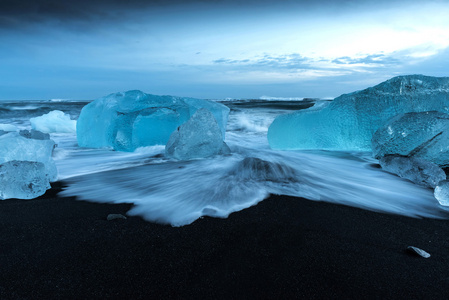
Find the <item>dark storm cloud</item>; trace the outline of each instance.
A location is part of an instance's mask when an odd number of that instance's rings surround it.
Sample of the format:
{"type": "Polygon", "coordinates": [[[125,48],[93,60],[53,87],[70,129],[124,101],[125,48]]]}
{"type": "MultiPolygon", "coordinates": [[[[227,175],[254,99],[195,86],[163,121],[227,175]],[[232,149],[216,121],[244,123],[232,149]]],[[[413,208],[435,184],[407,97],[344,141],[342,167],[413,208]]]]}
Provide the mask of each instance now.
{"type": "MultiPolygon", "coordinates": [[[[212,9],[215,7],[225,7],[238,9],[243,8],[249,8],[255,11],[274,6],[278,9],[287,9],[293,7],[297,7],[303,9],[309,9],[318,8],[321,10],[342,10],[354,7],[360,7],[365,4],[374,3],[372,0],[364,0],[360,1],[348,0],[324,0],[320,1],[310,0],[251,0],[247,1],[239,0],[125,0],[79,0],[75,1],[55,0],[2,0],[0,3],[0,26],[5,27],[12,27],[54,20],[66,21],[99,21],[109,18],[111,14],[123,12],[151,10],[153,8],[164,8],[178,6],[189,7],[194,7],[199,6],[204,9],[212,9]]],[[[377,3],[382,2],[386,2],[386,0],[377,0],[377,3]]],[[[390,0],[389,3],[403,0],[390,0]]]]}
{"type": "Polygon", "coordinates": [[[43,22],[55,20],[68,22],[73,21],[100,21],[109,17],[111,13],[116,13],[122,11],[130,11],[143,10],[166,5],[173,5],[181,3],[183,1],[173,0],[166,1],[162,0],[154,0],[150,1],[140,0],[129,0],[125,1],[115,0],[82,0],[72,1],[50,0],[4,0],[0,2],[0,26],[7,27],[18,27],[23,25],[43,22]]]}

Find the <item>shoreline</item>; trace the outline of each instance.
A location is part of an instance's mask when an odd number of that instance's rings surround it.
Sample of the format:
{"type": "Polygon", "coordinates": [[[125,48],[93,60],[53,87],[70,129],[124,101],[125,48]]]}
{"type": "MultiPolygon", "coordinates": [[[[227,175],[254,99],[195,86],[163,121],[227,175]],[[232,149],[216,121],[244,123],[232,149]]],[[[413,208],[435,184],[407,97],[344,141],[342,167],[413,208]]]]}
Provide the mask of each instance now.
{"type": "Polygon", "coordinates": [[[106,221],[107,214],[125,214],[133,204],[104,204],[79,201],[72,197],[57,197],[63,183],[57,181],[45,195],[33,200],[0,200],[0,266],[0,299],[108,298],[169,299],[212,298],[216,299],[339,298],[447,298],[449,294],[446,286],[449,282],[449,220],[417,219],[368,211],[346,206],[292,197],[273,195],[254,206],[231,214],[227,219],[203,218],[183,227],[174,227],[146,222],[138,217],[130,217],[126,220],[106,221]],[[429,259],[413,256],[405,250],[409,246],[418,247],[430,253],[429,259]]]}

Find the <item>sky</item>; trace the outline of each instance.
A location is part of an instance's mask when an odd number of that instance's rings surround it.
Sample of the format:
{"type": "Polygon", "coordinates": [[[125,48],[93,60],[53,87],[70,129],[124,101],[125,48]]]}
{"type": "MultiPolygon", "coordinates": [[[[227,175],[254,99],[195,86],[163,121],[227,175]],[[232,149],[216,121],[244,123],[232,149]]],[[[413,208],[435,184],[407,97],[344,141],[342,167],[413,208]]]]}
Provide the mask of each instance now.
{"type": "Polygon", "coordinates": [[[319,1],[305,0],[208,0],[161,0],[157,1],[133,0],[80,0],[76,1],[50,0],[0,0],[0,100],[93,99],[115,92],[138,89],[151,94],[184,96],[211,99],[277,97],[305,97],[330,98],[375,85],[396,75],[419,74],[434,76],[449,76],[449,1],[381,0],[323,0],[319,1]]]}

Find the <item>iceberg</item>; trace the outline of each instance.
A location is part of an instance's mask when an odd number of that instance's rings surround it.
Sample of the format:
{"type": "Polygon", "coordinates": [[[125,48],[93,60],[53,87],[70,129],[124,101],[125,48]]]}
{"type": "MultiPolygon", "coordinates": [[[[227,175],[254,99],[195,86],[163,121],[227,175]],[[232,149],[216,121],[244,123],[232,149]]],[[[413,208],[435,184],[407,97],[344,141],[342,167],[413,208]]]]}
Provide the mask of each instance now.
{"type": "Polygon", "coordinates": [[[21,199],[32,199],[44,194],[47,189],[51,188],[47,172],[44,164],[40,162],[20,161],[13,160],[0,164],[0,199],[18,198],[21,199]]]}
{"type": "Polygon", "coordinates": [[[429,188],[435,188],[439,182],[446,179],[446,174],[438,165],[416,157],[407,157],[392,155],[387,155],[380,159],[379,162],[383,170],[397,175],[402,178],[408,179],[414,183],[429,188]]]}
{"type": "Polygon", "coordinates": [[[208,109],[200,108],[187,122],[179,126],[171,135],[165,148],[165,152],[168,157],[174,158],[180,160],[187,160],[197,158],[203,158],[215,155],[229,152],[229,148],[223,140],[222,132],[216,120],[213,115],[208,109]]]}
{"type": "Polygon", "coordinates": [[[433,111],[427,112],[414,112],[397,115],[391,119],[374,133],[372,140],[372,148],[373,156],[378,159],[386,155],[397,155],[422,158],[443,167],[449,166],[449,115],[445,113],[433,111]]]}
{"type": "Polygon", "coordinates": [[[449,77],[432,77],[420,75],[409,75],[395,77],[377,85],[364,90],[342,95],[327,103],[289,114],[278,116],[269,127],[268,134],[268,140],[271,148],[283,150],[305,149],[350,150],[370,151],[372,134],[390,118],[402,113],[413,112],[434,111],[449,112],[449,77]]]}
{"type": "Polygon", "coordinates": [[[198,109],[205,108],[209,110],[215,118],[221,131],[224,140],[228,116],[230,109],[222,104],[200,99],[152,95],[136,90],[131,91],[114,93],[96,100],[83,107],[77,123],[77,137],[79,146],[95,148],[110,147],[116,150],[125,151],[132,151],[139,147],[150,146],[159,144],[164,145],[168,142],[170,135],[182,124],[189,120],[198,109]]]}
{"type": "Polygon", "coordinates": [[[70,119],[70,115],[58,110],[55,110],[41,116],[30,119],[32,129],[40,131],[46,133],[76,133],[76,121],[70,119]]]}

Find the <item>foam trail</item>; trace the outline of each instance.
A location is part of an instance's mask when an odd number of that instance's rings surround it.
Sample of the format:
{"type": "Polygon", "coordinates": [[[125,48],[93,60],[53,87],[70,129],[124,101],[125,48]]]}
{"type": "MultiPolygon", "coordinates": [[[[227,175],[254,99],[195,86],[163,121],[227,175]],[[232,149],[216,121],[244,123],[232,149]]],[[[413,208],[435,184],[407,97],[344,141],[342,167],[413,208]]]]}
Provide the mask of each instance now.
{"type": "MultiPolygon", "coordinates": [[[[184,162],[166,162],[156,163],[149,161],[146,165],[69,178],[69,185],[62,195],[76,195],[82,199],[118,203],[127,202],[135,205],[128,214],[142,216],[145,220],[178,226],[189,224],[202,216],[227,217],[230,213],[252,206],[267,197],[270,193],[288,195],[354,206],[375,211],[399,214],[414,217],[444,218],[448,215],[438,204],[431,191],[370,166],[371,162],[369,156],[344,154],[304,152],[276,152],[269,150],[258,150],[256,159],[254,150],[241,148],[236,153],[230,156],[184,162]]],[[[233,144],[234,150],[239,147],[233,144]]]]}
{"type": "Polygon", "coordinates": [[[223,178],[223,174],[229,174],[233,166],[233,158],[219,158],[212,160],[202,160],[187,162],[171,162],[110,171],[99,174],[93,174],[67,179],[70,185],[62,194],[67,195],[76,195],[83,199],[87,199],[102,202],[112,202],[116,203],[127,202],[134,203],[135,207],[128,213],[132,215],[140,215],[146,220],[163,223],[169,223],[175,226],[186,225],[205,215],[217,217],[226,217],[232,212],[248,207],[265,198],[267,194],[263,189],[248,186],[249,182],[238,182],[231,177],[223,178]]]}
{"type": "Polygon", "coordinates": [[[58,169],[58,180],[64,180],[73,177],[104,172],[110,170],[120,170],[146,164],[151,157],[153,163],[163,162],[166,161],[162,156],[165,146],[151,146],[136,149],[134,152],[120,152],[112,151],[109,149],[92,149],[86,148],[82,150],[78,149],[56,148],[53,157],[58,169]]]}

